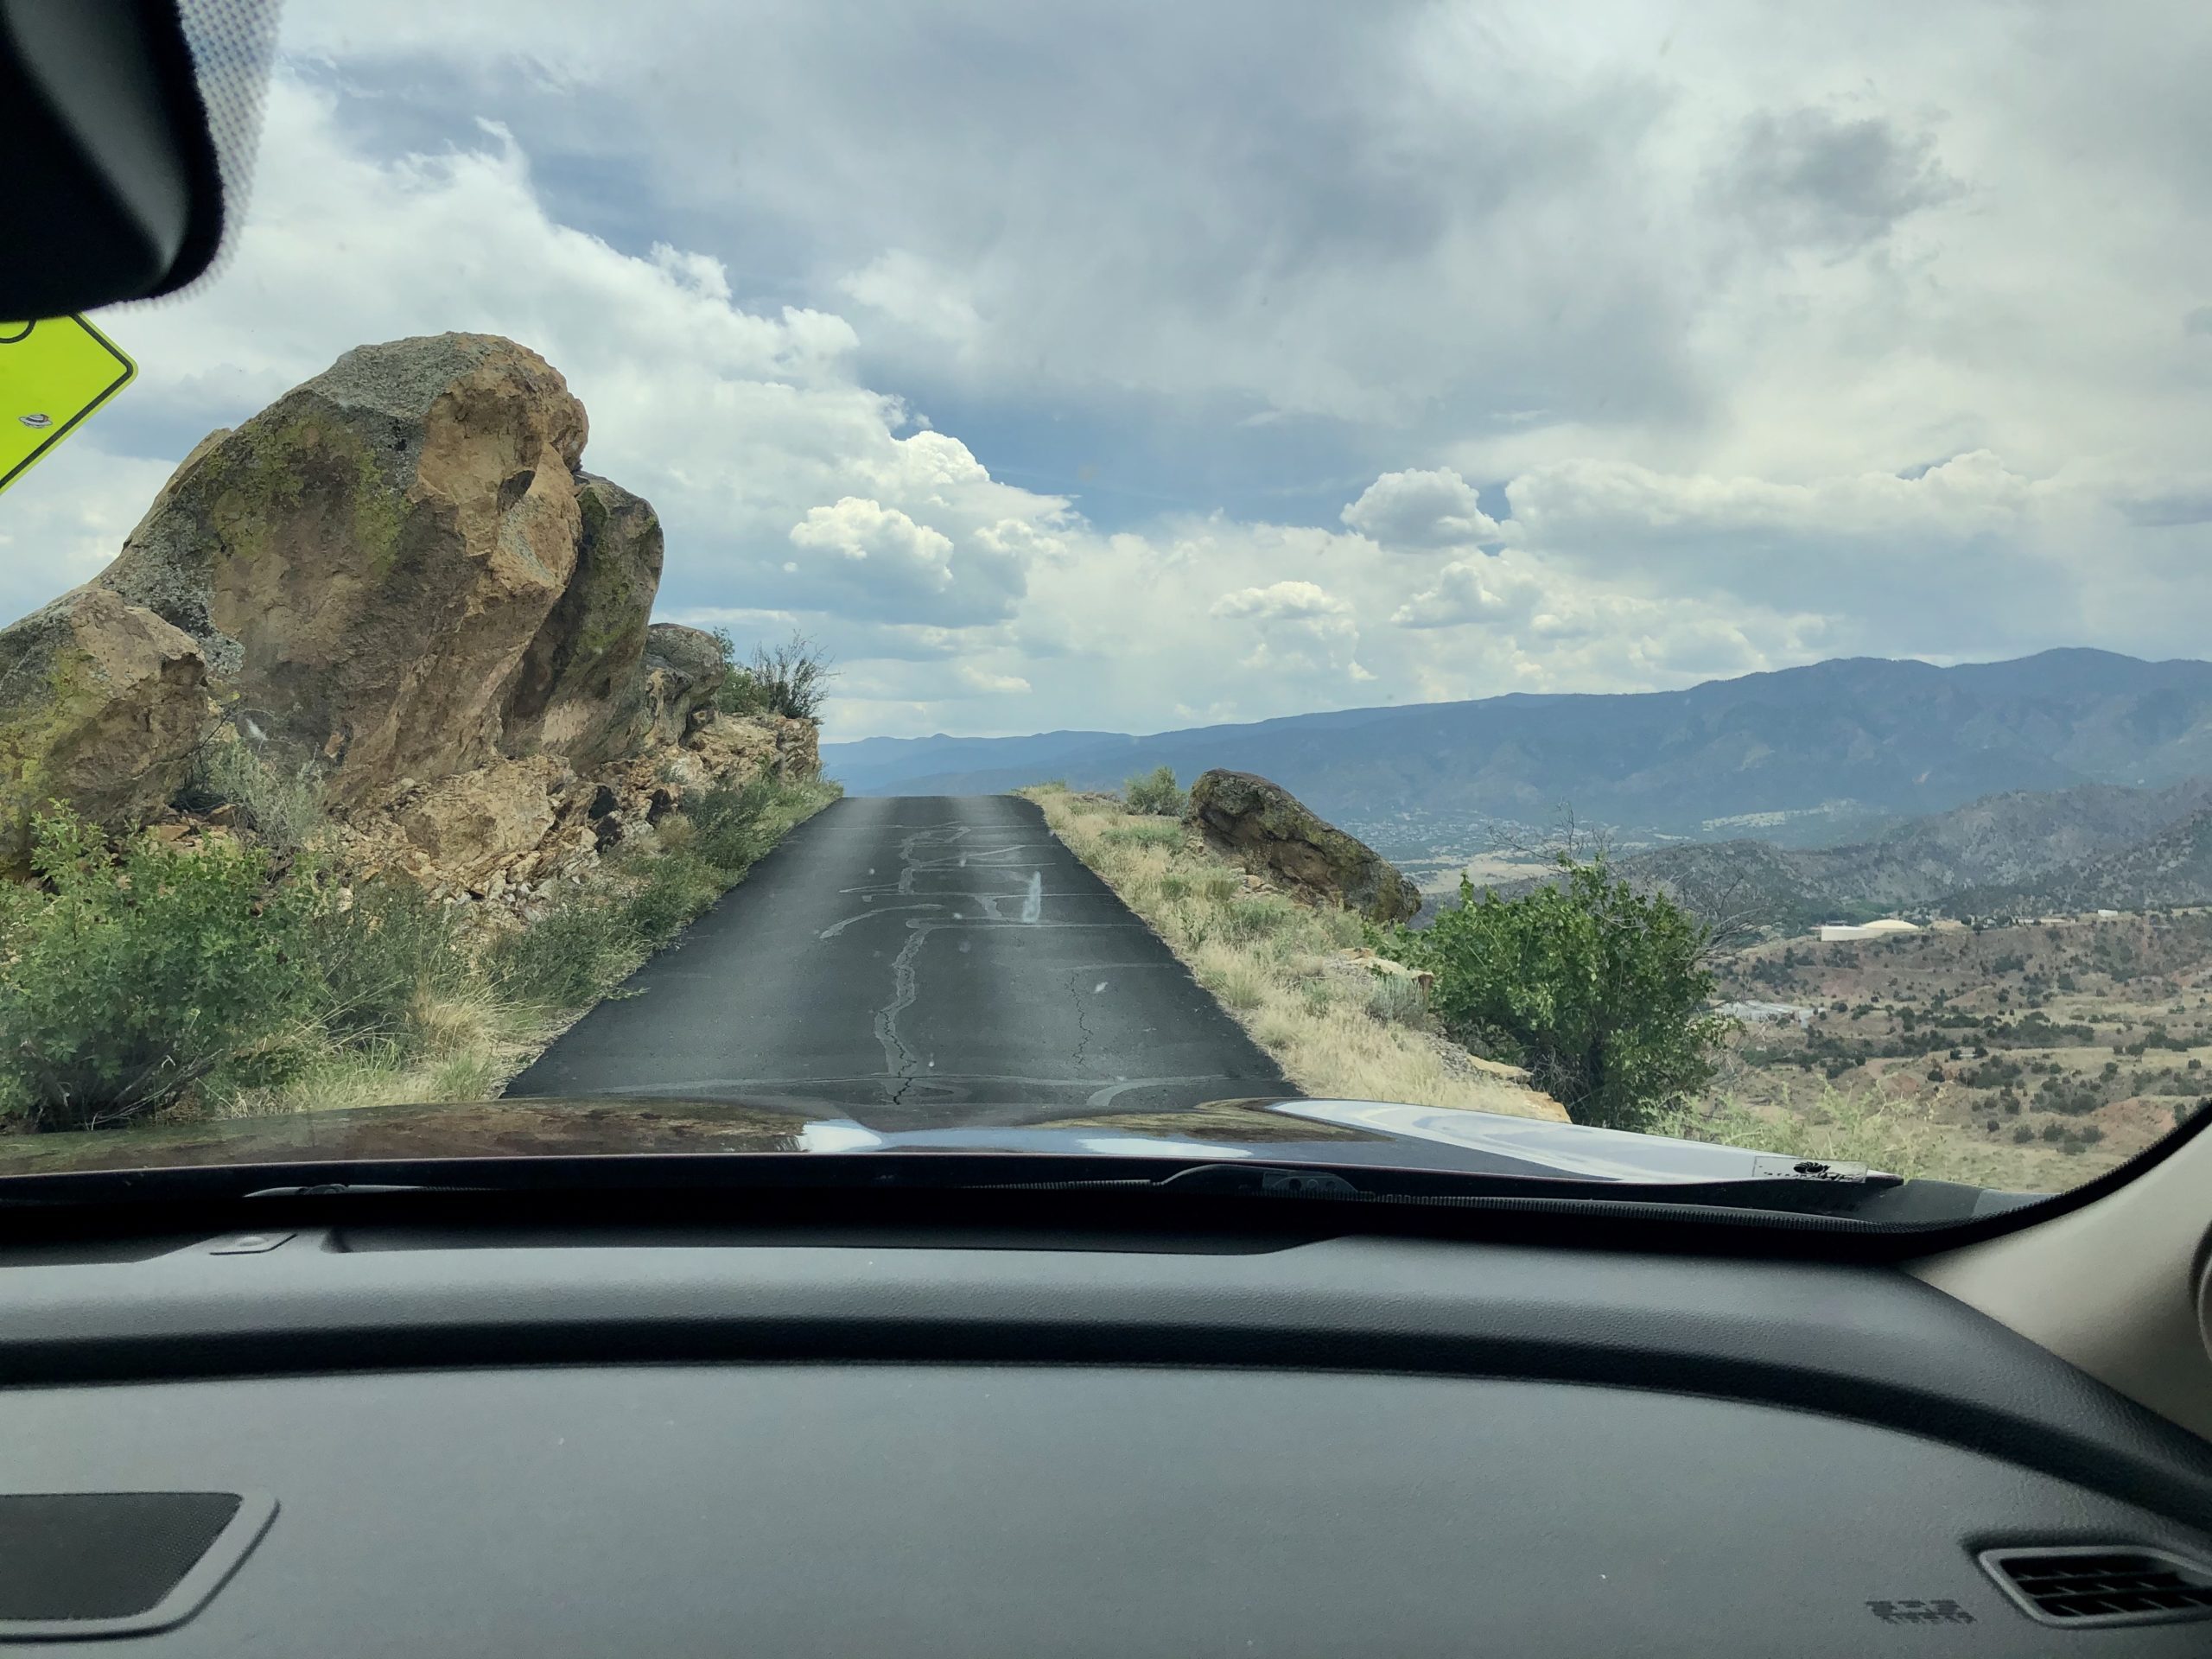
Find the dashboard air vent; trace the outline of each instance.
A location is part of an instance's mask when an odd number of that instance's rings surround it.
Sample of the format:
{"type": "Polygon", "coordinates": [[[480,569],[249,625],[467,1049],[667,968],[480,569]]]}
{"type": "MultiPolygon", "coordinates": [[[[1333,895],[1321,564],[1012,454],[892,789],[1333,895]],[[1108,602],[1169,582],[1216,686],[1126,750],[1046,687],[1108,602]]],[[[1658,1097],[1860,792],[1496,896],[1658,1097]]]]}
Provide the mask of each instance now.
{"type": "Polygon", "coordinates": [[[1983,1552],[1979,1560],[2003,1589],[2031,1617],[2047,1624],[2076,1628],[2212,1618],[2212,1567],[2157,1550],[2126,1547],[1999,1549],[1983,1552]]]}

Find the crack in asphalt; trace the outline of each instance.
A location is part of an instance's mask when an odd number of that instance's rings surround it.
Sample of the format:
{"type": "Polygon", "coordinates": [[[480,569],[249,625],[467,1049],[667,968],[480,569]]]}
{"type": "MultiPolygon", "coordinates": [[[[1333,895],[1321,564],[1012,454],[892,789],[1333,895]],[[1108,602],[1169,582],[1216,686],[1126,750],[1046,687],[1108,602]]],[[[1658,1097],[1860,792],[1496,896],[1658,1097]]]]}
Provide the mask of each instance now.
{"type": "MultiPolygon", "coordinates": [[[[826,941],[856,922],[874,915],[902,911],[931,911],[940,915],[909,918],[905,924],[909,938],[892,961],[892,996],[874,1014],[873,1031],[884,1055],[887,1078],[894,1082],[888,1103],[899,1105],[929,1065],[908,1045],[898,1028],[899,1017],[918,1000],[921,984],[918,959],[931,934],[940,928],[962,925],[967,915],[941,902],[924,900],[913,904],[868,909],[835,923],[817,936],[826,941]]],[[[1006,869],[1005,858],[1028,849],[1026,842],[1003,848],[969,849],[962,845],[972,830],[969,825],[934,825],[918,829],[897,843],[900,867],[895,883],[852,890],[865,894],[887,891],[901,898],[917,898],[914,883],[922,874],[976,868],[1006,869]]],[[[1040,921],[1043,893],[1041,870],[1027,872],[1018,925],[1035,925],[1040,921]]],[[[971,901],[982,911],[982,923],[1007,925],[1014,921],[1000,912],[999,904],[1012,894],[975,892],[938,897],[971,901]]]]}
{"type": "MultiPolygon", "coordinates": [[[[898,1016],[913,1003],[919,993],[919,977],[913,965],[932,928],[928,919],[910,919],[906,925],[910,936],[893,961],[893,995],[873,1016],[874,1033],[884,1055],[886,1072],[897,1080],[889,1103],[899,1105],[913,1082],[916,1058],[898,1031],[898,1016]]],[[[900,868],[893,890],[900,896],[913,896],[913,882],[925,863],[918,850],[925,842],[944,846],[956,844],[967,834],[965,826],[944,826],[918,830],[899,842],[900,868]]],[[[941,906],[924,904],[899,908],[943,910],[941,906]]],[[[828,938],[849,923],[841,922],[822,936],[828,938]]]]}
{"type": "Polygon", "coordinates": [[[912,964],[933,926],[926,921],[909,921],[910,939],[893,960],[893,996],[875,1014],[874,1024],[879,1043],[883,1046],[887,1071],[899,1080],[891,1099],[893,1104],[900,1103],[913,1078],[916,1058],[897,1030],[898,1015],[912,1004],[918,994],[919,980],[912,964]]]}
{"type": "Polygon", "coordinates": [[[1078,1038],[1071,1063],[1073,1067],[1079,1069],[1084,1062],[1092,1035],[1079,983],[1080,979],[1096,971],[1094,968],[1085,967],[1068,970],[1066,982],[1078,1029],[1078,1038]]]}

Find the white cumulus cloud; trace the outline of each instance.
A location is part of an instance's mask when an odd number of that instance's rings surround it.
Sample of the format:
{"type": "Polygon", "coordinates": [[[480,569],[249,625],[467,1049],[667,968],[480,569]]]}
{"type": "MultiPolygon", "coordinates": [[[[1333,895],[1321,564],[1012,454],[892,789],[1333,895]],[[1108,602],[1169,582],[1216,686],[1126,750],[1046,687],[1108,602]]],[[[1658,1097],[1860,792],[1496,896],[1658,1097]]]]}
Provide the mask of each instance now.
{"type": "Polygon", "coordinates": [[[1251,651],[1242,661],[1253,671],[1285,671],[1323,676],[1344,676],[1357,683],[1375,677],[1356,660],[1360,632],[1351,603],[1309,581],[1288,580],[1224,593],[1209,609],[1212,617],[1249,624],[1257,637],[1251,651]]]}
{"type": "Polygon", "coordinates": [[[1414,594],[1391,615],[1392,623],[1409,628],[1435,628],[1481,621],[1495,621],[1526,614],[1526,586],[1503,578],[1503,567],[1491,558],[1453,561],[1438,571],[1432,585],[1414,594]]]}
{"type": "Polygon", "coordinates": [[[1387,548],[1427,549],[1488,544],[1500,539],[1499,524],[1480,508],[1476,491],[1453,469],[1385,472],[1340,514],[1343,524],[1387,548]]]}

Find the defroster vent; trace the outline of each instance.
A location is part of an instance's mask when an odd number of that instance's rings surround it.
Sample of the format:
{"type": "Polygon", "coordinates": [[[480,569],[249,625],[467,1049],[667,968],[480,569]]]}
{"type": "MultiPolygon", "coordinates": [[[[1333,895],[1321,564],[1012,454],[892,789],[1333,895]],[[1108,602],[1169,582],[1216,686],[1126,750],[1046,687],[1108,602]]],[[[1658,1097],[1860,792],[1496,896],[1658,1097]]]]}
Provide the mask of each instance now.
{"type": "Polygon", "coordinates": [[[2001,1548],[1981,1553],[1980,1563],[2022,1609],[2042,1623],[2076,1628],[2212,1618],[2212,1567],[2155,1549],[2127,1547],[2001,1548]]]}

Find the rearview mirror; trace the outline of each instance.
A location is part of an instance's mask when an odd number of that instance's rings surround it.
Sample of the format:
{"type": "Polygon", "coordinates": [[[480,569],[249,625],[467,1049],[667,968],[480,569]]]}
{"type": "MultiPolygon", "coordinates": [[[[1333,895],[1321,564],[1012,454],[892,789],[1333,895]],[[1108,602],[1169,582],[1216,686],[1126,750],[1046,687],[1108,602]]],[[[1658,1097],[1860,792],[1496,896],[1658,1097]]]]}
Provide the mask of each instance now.
{"type": "Polygon", "coordinates": [[[0,0],[0,318],[47,318],[174,290],[205,270],[217,251],[223,228],[223,198],[217,155],[175,0],[0,0]]]}

